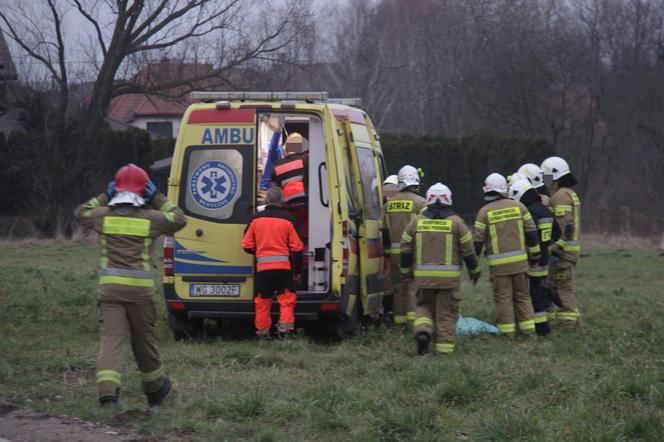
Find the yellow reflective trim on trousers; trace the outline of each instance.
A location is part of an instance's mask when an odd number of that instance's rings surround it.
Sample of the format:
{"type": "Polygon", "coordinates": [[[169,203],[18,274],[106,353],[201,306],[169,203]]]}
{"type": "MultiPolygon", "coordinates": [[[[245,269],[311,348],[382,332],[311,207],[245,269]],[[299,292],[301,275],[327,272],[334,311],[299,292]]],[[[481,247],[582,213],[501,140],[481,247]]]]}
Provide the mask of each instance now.
{"type": "Polygon", "coordinates": [[[497,232],[495,226],[496,225],[491,224],[490,227],[490,232],[492,247],[492,254],[496,254],[500,253],[497,232]]]}
{"type": "Polygon", "coordinates": [[[113,235],[124,235],[145,237],[149,237],[150,225],[150,220],[146,219],[128,217],[106,216],[103,221],[102,233],[113,235]]]}
{"type": "Polygon", "coordinates": [[[121,373],[117,371],[113,370],[101,370],[96,373],[96,383],[108,382],[112,382],[118,384],[116,385],[121,385],[121,373]]]}
{"type": "Polygon", "coordinates": [[[533,318],[532,320],[522,321],[518,323],[519,329],[523,331],[531,330],[535,328],[535,321],[533,318]]]}
{"type": "Polygon", "coordinates": [[[460,240],[461,243],[466,243],[472,241],[472,235],[469,231],[467,234],[463,236],[460,240]]]}
{"type": "Polygon", "coordinates": [[[576,321],[580,315],[578,312],[560,311],[558,312],[557,313],[557,319],[559,320],[563,320],[576,321]]]}
{"type": "Polygon", "coordinates": [[[536,325],[537,324],[548,322],[547,321],[547,315],[545,314],[541,316],[536,316],[534,320],[536,325]]]}
{"type": "Polygon", "coordinates": [[[135,278],[119,276],[109,275],[104,275],[100,277],[99,283],[100,285],[109,284],[116,284],[139,287],[154,287],[155,285],[153,279],[139,278],[135,278]]]}
{"type": "Polygon", "coordinates": [[[533,277],[543,277],[548,276],[548,270],[533,271],[529,270],[528,269],[527,274],[528,276],[533,277]]]}
{"type": "Polygon", "coordinates": [[[512,333],[514,332],[516,328],[516,324],[515,323],[503,324],[498,323],[496,325],[501,333],[512,333]]]}
{"type": "Polygon", "coordinates": [[[434,347],[436,352],[443,353],[449,353],[453,352],[455,348],[455,344],[447,343],[436,343],[434,347]]]}
{"type": "Polygon", "coordinates": [[[159,368],[151,372],[145,373],[141,373],[141,378],[142,382],[146,383],[155,381],[161,378],[164,374],[164,372],[163,367],[159,367],[159,368]]]}
{"type": "Polygon", "coordinates": [[[414,276],[419,277],[460,277],[462,272],[458,271],[445,271],[423,270],[414,270],[414,276]]]}
{"type": "Polygon", "coordinates": [[[421,318],[416,318],[414,322],[414,326],[417,327],[424,326],[433,327],[434,323],[433,320],[427,317],[419,317],[421,318]]]}
{"type": "Polygon", "coordinates": [[[453,252],[453,236],[450,232],[449,234],[446,234],[446,241],[445,260],[443,264],[446,265],[451,265],[453,260],[452,256],[453,252]]]}
{"type": "Polygon", "coordinates": [[[407,322],[407,318],[406,315],[394,315],[394,322],[397,324],[404,324],[407,322]]]}
{"type": "Polygon", "coordinates": [[[100,267],[102,269],[104,269],[108,267],[107,245],[107,241],[106,236],[102,234],[100,237],[101,250],[100,267]]]}
{"type": "Polygon", "coordinates": [[[522,261],[527,260],[527,255],[528,254],[524,253],[523,254],[513,255],[515,256],[510,256],[502,258],[488,259],[489,263],[490,266],[513,263],[522,261]]]}
{"type": "Polygon", "coordinates": [[[416,313],[413,311],[409,311],[406,313],[406,317],[408,321],[414,321],[416,317],[416,313]]]}
{"type": "Polygon", "coordinates": [[[148,272],[151,271],[150,264],[150,247],[152,242],[151,238],[144,238],[144,245],[142,250],[141,255],[143,266],[144,271],[148,272]]]}

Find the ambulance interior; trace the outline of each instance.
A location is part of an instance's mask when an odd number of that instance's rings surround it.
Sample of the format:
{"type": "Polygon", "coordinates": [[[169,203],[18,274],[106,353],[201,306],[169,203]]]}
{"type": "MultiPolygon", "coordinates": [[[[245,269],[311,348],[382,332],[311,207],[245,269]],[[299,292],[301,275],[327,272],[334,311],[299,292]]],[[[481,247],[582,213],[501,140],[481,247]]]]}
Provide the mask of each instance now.
{"type": "Polygon", "coordinates": [[[259,209],[265,204],[265,194],[270,185],[267,179],[272,172],[265,170],[271,142],[275,133],[280,133],[278,145],[283,146],[288,135],[297,132],[309,141],[308,160],[309,164],[308,177],[308,241],[305,245],[304,262],[304,271],[298,293],[313,296],[326,294],[329,290],[331,259],[330,249],[331,233],[327,170],[326,166],[325,139],[321,119],[314,115],[306,114],[272,113],[262,113],[258,119],[257,156],[257,199],[256,204],[259,209]]]}

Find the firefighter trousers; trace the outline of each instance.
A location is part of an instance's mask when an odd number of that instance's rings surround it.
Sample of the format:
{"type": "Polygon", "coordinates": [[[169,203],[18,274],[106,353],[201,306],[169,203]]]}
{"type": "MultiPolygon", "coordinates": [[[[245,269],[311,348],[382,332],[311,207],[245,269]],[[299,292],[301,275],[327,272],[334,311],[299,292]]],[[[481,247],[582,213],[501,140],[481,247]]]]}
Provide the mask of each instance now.
{"type": "Polygon", "coordinates": [[[409,321],[414,321],[415,317],[415,306],[416,302],[417,288],[413,280],[412,279],[402,281],[394,287],[392,308],[393,307],[394,322],[397,324],[405,324],[409,321]]]}
{"type": "Polygon", "coordinates": [[[534,312],[533,305],[530,297],[527,274],[524,272],[519,274],[501,276],[491,275],[491,283],[494,294],[497,318],[497,326],[501,334],[507,336],[513,336],[517,329],[521,333],[525,335],[532,335],[535,329],[534,312]]]}
{"type": "Polygon", "coordinates": [[[154,330],[157,318],[153,289],[134,287],[112,284],[107,284],[100,287],[99,315],[101,336],[100,349],[97,363],[96,382],[99,396],[117,396],[122,382],[121,375],[124,363],[123,342],[129,333],[133,354],[141,374],[144,393],[156,392],[163,385],[164,377],[154,330]]]}
{"type": "Polygon", "coordinates": [[[549,295],[549,291],[544,287],[546,278],[545,276],[536,277],[534,276],[529,276],[530,295],[534,310],[536,327],[539,324],[543,324],[548,322],[547,315],[547,311],[550,307],[552,303],[549,295]]]}
{"type": "Polygon", "coordinates": [[[416,335],[423,332],[434,337],[434,348],[436,352],[445,354],[453,352],[455,347],[456,326],[459,315],[459,308],[461,297],[459,288],[453,289],[418,289],[416,297],[417,297],[415,311],[414,331],[416,335]]]}
{"type": "Polygon", "coordinates": [[[576,303],[573,283],[574,275],[574,270],[575,264],[561,258],[555,265],[552,265],[549,274],[549,284],[556,294],[560,303],[558,311],[555,316],[556,320],[562,325],[575,325],[579,319],[580,314],[576,303]]]}

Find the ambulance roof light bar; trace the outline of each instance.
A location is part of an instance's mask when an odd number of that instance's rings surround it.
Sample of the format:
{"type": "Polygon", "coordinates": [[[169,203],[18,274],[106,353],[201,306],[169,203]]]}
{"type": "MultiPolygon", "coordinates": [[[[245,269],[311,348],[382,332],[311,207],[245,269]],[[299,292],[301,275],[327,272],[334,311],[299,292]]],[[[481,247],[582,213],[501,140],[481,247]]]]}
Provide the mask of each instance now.
{"type": "Polygon", "coordinates": [[[327,101],[328,97],[328,92],[255,92],[233,91],[195,91],[190,94],[191,100],[210,101],[219,101],[223,100],[234,101],[242,100],[251,101],[271,101],[292,100],[315,101],[327,101]]]}

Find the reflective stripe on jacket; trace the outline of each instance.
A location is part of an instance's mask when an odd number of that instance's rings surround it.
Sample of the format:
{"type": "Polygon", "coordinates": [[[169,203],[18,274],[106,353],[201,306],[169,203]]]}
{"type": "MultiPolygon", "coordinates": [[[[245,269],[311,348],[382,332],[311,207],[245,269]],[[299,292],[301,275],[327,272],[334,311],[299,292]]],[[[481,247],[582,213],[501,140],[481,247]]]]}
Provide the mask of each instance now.
{"type": "Polygon", "coordinates": [[[473,248],[473,241],[471,233],[461,218],[448,209],[449,215],[441,214],[442,218],[434,218],[427,216],[435,213],[428,210],[416,216],[406,227],[403,232],[401,245],[402,271],[406,272],[411,270],[402,266],[409,264],[407,257],[410,253],[415,256],[412,262],[412,270],[417,288],[455,288],[459,287],[463,259],[470,259],[475,267],[471,271],[479,271],[473,248]]]}
{"type": "Polygon", "coordinates": [[[305,203],[307,194],[307,177],[308,165],[307,156],[305,153],[289,155],[275,164],[273,174],[273,179],[282,190],[284,195],[284,201],[289,204],[300,203],[305,203]]]}
{"type": "Polygon", "coordinates": [[[571,188],[563,187],[555,192],[551,199],[552,210],[559,225],[562,232],[562,236],[552,247],[552,253],[556,253],[562,258],[573,263],[577,262],[580,249],[580,216],[581,204],[577,194],[571,188]]]}
{"type": "Polygon", "coordinates": [[[528,271],[528,258],[539,259],[540,250],[536,227],[531,215],[526,207],[519,202],[509,199],[502,198],[497,200],[490,202],[480,209],[476,218],[474,229],[474,238],[475,242],[486,246],[485,254],[487,258],[491,273],[495,275],[510,275],[528,271]],[[525,240],[528,234],[529,241],[525,240]]]}
{"type": "Polygon", "coordinates": [[[154,278],[150,254],[151,246],[154,239],[163,234],[173,234],[186,225],[186,217],[180,209],[169,201],[161,194],[157,194],[147,206],[139,208],[125,205],[112,207],[106,206],[108,198],[104,193],[78,207],[74,214],[84,228],[95,231],[100,234],[101,253],[100,266],[100,285],[113,284],[146,288],[154,287],[154,278]]]}
{"type": "MultiPolygon", "coordinates": [[[[274,270],[291,270],[291,256],[297,253],[300,257],[304,247],[295,229],[295,218],[278,206],[269,206],[262,212],[256,213],[248,223],[242,241],[242,247],[247,251],[256,254],[257,271],[274,270]]],[[[298,268],[299,263],[295,263],[298,268]]]]}
{"type": "Polygon", "coordinates": [[[391,199],[384,204],[384,227],[386,232],[389,237],[390,249],[390,254],[396,254],[400,253],[401,241],[402,234],[406,226],[420,213],[426,208],[426,202],[424,198],[417,194],[407,190],[399,192],[391,199]]]}

